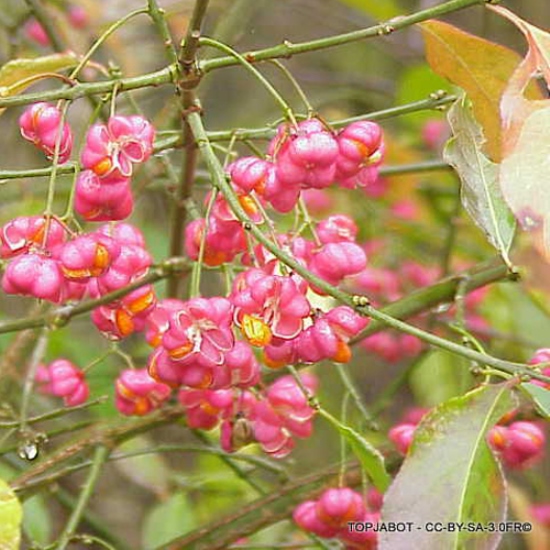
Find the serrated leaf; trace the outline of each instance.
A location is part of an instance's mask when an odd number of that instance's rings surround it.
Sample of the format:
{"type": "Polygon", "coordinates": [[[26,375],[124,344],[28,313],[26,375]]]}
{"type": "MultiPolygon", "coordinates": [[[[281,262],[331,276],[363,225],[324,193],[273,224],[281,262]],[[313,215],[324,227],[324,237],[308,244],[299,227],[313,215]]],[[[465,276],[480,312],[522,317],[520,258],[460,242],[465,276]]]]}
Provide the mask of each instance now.
{"type": "Polygon", "coordinates": [[[522,391],[532,400],[540,414],[546,418],[550,418],[550,390],[532,383],[524,383],[519,386],[522,391]]]}
{"type": "Polygon", "coordinates": [[[514,217],[510,211],[502,195],[498,182],[498,166],[489,160],[482,152],[482,147],[485,140],[481,129],[475,120],[471,105],[467,98],[463,97],[454,103],[448,114],[448,119],[454,136],[447,143],[443,154],[444,160],[456,169],[461,181],[461,197],[463,205],[473,220],[485,233],[489,241],[499,252],[506,263],[510,265],[508,254],[514,236],[516,224],[514,217]]]}
{"type": "Polygon", "coordinates": [[[179,536],[181,536],[192,530],[195,526],[193,507],[186,495],[179,491],[166,500],[152,507],[145,519],[142,536],[143,547],[147,550],[155,548],[162,545],[179,536]]]}
{"type": "Polygon", "coordinates": [[[15,494],[6,482],[0,479],[0,550],[15,550],[19,549],[20,543],[20,529],[22,518],[22,507],[15,494]]]}
{"type": "MultiPolygon", "coordinates": [[[[505,520],[506,511],[505,481],[499,465],[486,442],[486,432],[497,422],[500,417],[514,407],[509,386],[505,384],[480,387],[463,396],[452,399],[434,409],[424,417],[416,431],[414,441],[400,470],[385,496],[382,512],[383,521],[390,522],[410,521],[420,527],[428,522],[457,523],[478,522],[485,525],[492,521],[497,522],[505,520]]],[[[423,529],[414,529],[410,532],[381,533],[379,550],[435,549],[439,550],[488,549],[496,548],[501,536],[497,533],[476,533],[453,531],[433,532],[423,529]]]]}
{"type": "Polygon", "coordinates": [[[381,453],[356,431],[350,427],[344,425],[331,416],[326,418],[336,427],[339,432],[347,441],[352,451],[359,460],[363,468],[371,479],[376,488],[383,493],[389,485],[391,479],[386,470],[384,458],[381,453]]]}
{"type": "MultiPolygon", "coordinates": [[[[486,139],[485,150],[493,161],[498,162],[501,157],[501,125],[499,107],[499,102],[511,76],[521,60],[518,54],[505,47],[465,32],[451,25],[438,21],[432,20],[420,24],[425,42],[427,60],[433,70],[464,90],[472,101],[475,117],[481,125],[486,139]]],[[[529,92],[532,97],[540,97],[540,93],[533,87],[529,92]]]]}

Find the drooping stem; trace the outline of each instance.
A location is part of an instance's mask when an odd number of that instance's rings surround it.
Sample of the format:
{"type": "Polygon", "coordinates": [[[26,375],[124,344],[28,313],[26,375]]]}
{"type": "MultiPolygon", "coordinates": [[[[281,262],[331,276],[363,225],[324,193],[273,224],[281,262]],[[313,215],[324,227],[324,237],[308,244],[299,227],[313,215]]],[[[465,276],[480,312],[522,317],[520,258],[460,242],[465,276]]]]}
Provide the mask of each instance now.
{"type": "Polygon", "coordinates": [[[294,125],[297,124],[292,110],[288,104],[270,82],[243,56],[227,45],[210,38],[202,37],[200,39],[200,43],[220,50],[234,57],[237,61],[242,66],[257,79],[279,105],[281,108],[286,119],[294,125]]]}
{"type": "Polygon", "coordinates": [[[103,466],[109,455],[110,450],[104,445],[100,445],[95,448],[92,466],[72,513],[57,543],[56,550],[63,550],[66,548],[77,529],[89,500],[93,492],[100,475],[103,466]]]}

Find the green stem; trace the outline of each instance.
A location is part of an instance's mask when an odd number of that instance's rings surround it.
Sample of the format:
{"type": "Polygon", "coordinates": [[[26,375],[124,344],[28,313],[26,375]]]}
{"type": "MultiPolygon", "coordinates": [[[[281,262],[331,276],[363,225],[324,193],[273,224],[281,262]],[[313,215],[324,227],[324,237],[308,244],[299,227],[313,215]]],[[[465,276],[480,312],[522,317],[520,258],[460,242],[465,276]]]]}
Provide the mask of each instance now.
{"type": "Polygon", "coordinates": [[[310,283],[338,301],[354,309],[357,313],[371,318],[387,326],[417,337],[426,342],[446,350],[510,374],[526,376],[550,382],[550,378],[534,371],[526,365],[510,362],[480,353],[408,324],[385,313],[373,307],[365,296],[353,296],[330,284],[313,274],[292,256],[282,250],[266,236],[250,219],[239,202],[233,190],[225,178],[223,169],[211,146],[204,128],[201,117],[198,113],[191,113],[188,118],[198,146],[211,173],[214,185],[220,190],[237,219],[243,224],[243,228],[285,265],[292,269],[310,283]]]}
{"type": "Polygon", "coordinates": [[[196,66],[197,62],[196,57],[197,52],[201,35],[201,28],[208,8],[209,0],[196,0],[194,6],[192,15],[184,42],[181,48],[179,56],[179,61],[183,74],[196,76],[197,70],[196,66]]]}
{"type": "Polygon", "coordinates": [[[177,53],[165,18],[165,11],[159,7],[157,0],[147,0],[148,6],[148,12],[163,42],[167,59],[170,64],[177,65],[178,61],[177,53]]]}
{"type": "Polygon", "coordinates": [[[77,529],[89,500],[93,492],[100,475],[103,466],[108,457],[110,451],[106,446],[100,445],[95,449],[92,466],[72,513],[60,537],[56,546],[56,550],[64,550],[67,546],[77,529]]]}
{"type": "Polygon", "coordinates": [[[70,79],[74,79],[85,66],[99,48],[105,41],[110,36],[118,29],[131,19],[140,14],[146,14],[150,11],[146,8],[141,8],[141,9],[133,11],[114,23],[99,37],[88,51],[83,57],[70,75],[70,79]]]}
{"type": "Polygon", "coordinates": [[[445,162],[437,160],[429,161],[415,163],[391,166],[382,166],[379,171],[380,176],[389,176],[404,175],[412,173],[443,171],[450,171],[454,169],[445,162]]]}
{"type": "Polygon", "coordinates": [[[157,71],[140,76],[88,83],[80,83],[70,87],[65,87],[53,90],[28,94],[24,94],[0,98],[0,108],[5,108],[33,103],[43,101],[53,101],[62,99],[69,100],[74,100],[83,97],[100,94],[109,93],[118,85],[119,92],[152,86],[155,87],[174,82],[174,66],[169,66],[157,71]]]}
{"type": "Polygon", "coordinates": [[[189,269],[187,258],[177,257],[166,260],[159,266],[151,271],[145,276],[125,287],[105,295],[98,299],[85,301],[75,305],[66,305],[54,309],[47,314],[29,317],[17,320],[0,323],[0,334],[4,333],[15,332],[29,328],[37,328],[46,326],[56,328],[64,325],[74,317],[91,311],[97,307],[117,300],[125,296],[131,292],[147,284],[151,284],[176,274],[182,274],[189,269]]]}
{"type": "Polygon", "coordinates": [[[372,430],[379,430],[379,426],[375,421],[372,414],[367,409],[350,375],[346,366],[339,363],[335,363],[338,374],[342,382],[348,393],[353,399],[357,407],[362,414],[368,428],[372,430]]]}
{"type": "MultiPolygon", "coordinates": [[[[338,35],[295,44],[288,41],[276,46],[256,51],[247,52],[242,55],[251,63],[277,58],[288,58],[296,54],[315,51],[345,44],[369,38],[386,35],[420,22],[463,9],[470,6],[484,4],[486,0],[451,0],[435,6],[406,16],[396,17],[386,22],[364,29],[338,35]]],[[[204,74],[223,67],[233,66],[239,63],[231,56],[202,61],[201,68],[204,74]]]]}
{"type": "MultiPolygon", "coordinates": [[[[105,402],[107,398],[103,397],[98,398],[87,402],[83,404],[71,407],[66,407],[47,412],[37,416],[26,418],[25,424],[29,425],[64,416],[74,412],[83,410],[105,402]]],[[[14,420],[12,421],[0,421],[0,428],[7,428],[16,427],[21,425],[21,420],[14,420]]]]}
{"type": "Polygon", "coordinates": [[[311,117],[315,111],[307,96],[302,88],[298,82],[292,74],[286,67],[283,63],[276,59],[274,59],[269,61],[276,66],[285,76],[289,81],[293,87],[296,91],[307,110],[307,116],[311,117]]]}
{"type": "Polygon", "coordinates": [[[38,367],[44,356],[48,341],[48,332],[44,329],[39,336],[35,344],[34,350],[32,354],[27,374],[25,378],[20,411],[19,428],[20,433],[25,437],[25,435],[28,431],[28,407],[38,367]]]}
{"type": "MultiPolygon", "coordinates": [[[[186,117],[188,110],[194,106],[196,98],[195,91],[201,80],[201,75],[197,69],[197,61],[196,57],[201,33],[201,29],[208,5],[208,0],[195,0],[193,11],[186,35],[184,43],[180,50],[178,61],[176,65],[178,76],[177,87],[181,95],[181,131],[180,136],[185,149],[179,184],[176,189],[171,207],[170,240],[169,250],[172,256],[178,256],[183,254],[184,242],[184,231],[187,221],[187,202],[192,196],[192,192],[196,177],[197,161],[197,152],[186,117]]],[[[180,287],[181,279],[172,276],[167,282],[167,297],[178,298],[180,287]]]]}
{"type": "Polygon", "coordinates": [[[246,57],[240,54],[232,48],[211,38],[201,37],[199,41],[201,45],[204,45],[212,47],[229,54],[236,59],[237,63],[241,65],[257,79],[280,106],[286,119],[294,125],[298,124],[297,123],[291,108],[268,80],[248,61],[246,57]]]}

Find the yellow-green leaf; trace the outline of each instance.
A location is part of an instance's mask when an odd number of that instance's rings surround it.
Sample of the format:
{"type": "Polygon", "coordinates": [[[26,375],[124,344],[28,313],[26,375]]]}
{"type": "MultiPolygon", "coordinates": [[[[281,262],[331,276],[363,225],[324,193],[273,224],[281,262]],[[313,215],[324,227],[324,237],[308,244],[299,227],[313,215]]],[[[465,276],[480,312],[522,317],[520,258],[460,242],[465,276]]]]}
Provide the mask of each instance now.
{"type": "MultiPolygon", "coordinates": [[[[5,97],[17,94],[22,91],[42,75],[47,75],[75,67],[78,63],[78,58],[73,52],[68,52],[33,58],[22,58],[11,60],[4,64],[0,69],[0,97],[5,97]]],[[[5,110],[0,109],[0,114],[5,110]]]]}
{"type": "Polygon", "coordinates": [[[19,549],[20,543],[20,527],[22,519],[22,506],[12,490],[6,482],[0,479],[0,550],[15,550],[19,549]]]}
{"type": "MultiPolygon", "coordinates": [[[[493,161],[497,162],[501,159],[500,142],[501,125],[499,107],[500,100],[511,76],[521,61],[520,56],[508,48],[465,32],[451,25],[438,21],[432,20],[420,24],[426,45],[426,57],[432,69],[438,74],[465,90],[472,102],[475,118],[481,124],[486,141],[484,149],[493,161]]],[[[528,94],[533,97],[540,97],[540,91],[533,87],[528,94]]]]}

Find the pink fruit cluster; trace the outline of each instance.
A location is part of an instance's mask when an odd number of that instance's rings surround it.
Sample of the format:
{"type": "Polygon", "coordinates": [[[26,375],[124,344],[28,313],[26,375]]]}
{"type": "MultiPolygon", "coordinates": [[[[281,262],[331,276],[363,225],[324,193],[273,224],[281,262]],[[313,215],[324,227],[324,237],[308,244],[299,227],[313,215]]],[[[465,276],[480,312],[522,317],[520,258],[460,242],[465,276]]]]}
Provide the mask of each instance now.
{"type": "Polygon", "coordinates": [[[75,209],[87,221],[106,221],[123,220],[131,214],[134,205],[130,182],[134,165],[145,162],[152,154],[155,131],[152,125],[144,118],[138,115],[128,116],[117,115],[111,117],[106,124],[93,124],[87,132],[86,142],[81,155],[81,162],[84,169],[79,176],[76,184],[75,209]]]}
{"type": "Polygon", "coordinates": [[[380,513],[376,511],[369,511],[365,505],[363,498],[358,492],[346,487],[327,489],[317,500],[309,500],[300,504],[293,512],[293,519],[302,529],[324,538],[336,538],[342,542],[348,550],[356,549],[375,550],[377,543],[377,537],[375,532],[354,530],[350,528],[349,523],[364,522],[377,523],[380,519],[380,513]]]}
{"type": "MultiPolygon", "coordinates": [[[[269,146],[267,157],[243,157],[230,164],[227,169],[231,184],[242,206],[254,223],[263,223],[261,209],[268,205],[278,212],[287,213],[295,207],[303,191],[324,189],[336,183],[347,188],[366,187],[376,180],[384,152],[384,146],[381,129],[376,123],[365,121],[354,122],[337,133],[330,131],[318,119],[310,119],[299,123],[295,129],[285,124],[281,125],[269,146]]],[[[201,242],[204,241],[204,263],[213,266],[232,261],[237,255],[246,251],[246,239],[243,228],[230,211],[224,199],[218,196],[208,220],[200,218],[188,225],[186,232],[186,250],[191,259],[197,259],[201,242]]],[[[315,273],[335,284],[345,276],[360,271],[361,259],[356,259],[357,251],[351,246],[336,243],[331,240],[322,242],[326,246],[316,252],[312,267],[315,273]],[[338,259],[340,267],[344,263],[349,263],[349,268],[338,273],[326,266],[334,259],[338,259]]],[[[344,238],[339,243],[355,240],[352,238],[344,238]]]]}
{"type": "Polygon", "coordinates": [[[21,133],[24,138],[34,144],[37,148],[41,149],[48,159],[53,159],[57,142],[59,142],[58,147],[58,162],[62,164],[68,161],[72,151],[73,138],[69,124],[65,120],[62,124],[62,113],[58,108],[50,104],[44,102],[40,102],[32,105],[26,109],[19,119],[19,124],[21,133]]]}
{"type": "Polygon", "coordinates": [[[58,359],[47,365],[40,364],[37,368],[35,379],[38,385],[38,390],[45,394],[63,398],[64,402],[66,406],[74,406],[82,404],[88,399],[89,393],[89,389],[84,377],[84,373],[80,370],[72,363],[65,359],[58,359]]]}
{"type": "MultiPolygon", "coordinates": [[[[183,388],[179,390],[178,399],[186,410],[188,425],[193,428],[209,430],[221,424],[221,447],[228,452],[233,452],[245,445],[254,442],[259,443],[264,452],[275,458],[281,458],[289,454],[295,445],[294,437],[306,438],[311,435],[313,427],[312,423],[314,412],[302,390],[292,377],[287,376],[279,379],[260,393],[254,394],[246,390],[236,393],[231,389],[203,389],[183,388]]],[[[308,391],[313,392],[316,386],[316,379],[311,375],[303,375],[302,381],[308,391]]]]}
{"type": "MultiPolygon", "coordinates": [[[[66,227],[55,218],[33,217],[17,217],[0,228],[0,258],[11,260],[5,270],[2,280],[2,288],[7,293],[38,298],[58,303],[74,300],[80,300],[86,296],[97,298],[127,285],[145,274],[152,261],[140,231],[130,224],[106,225],[100,227],[95,231],[75,236],[69,236],[66,227]]],[[[146,318],[157,300],[151,285],[144,285],[117,301],[95,309],[92,314],[93,321],[103,333],[114,339],[118,339],[144,328],[146,318]]]]}

